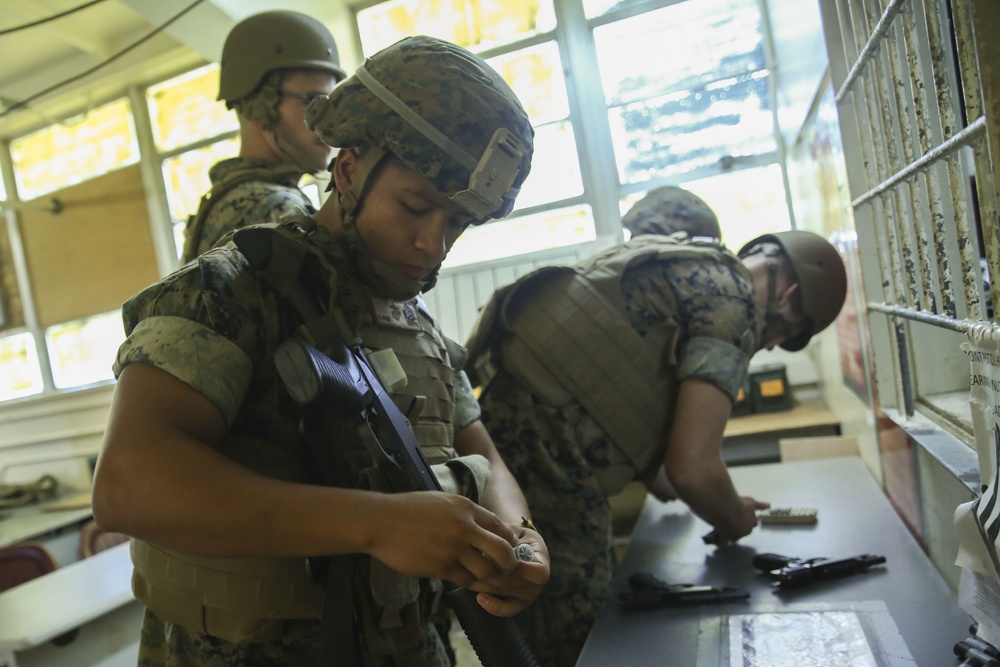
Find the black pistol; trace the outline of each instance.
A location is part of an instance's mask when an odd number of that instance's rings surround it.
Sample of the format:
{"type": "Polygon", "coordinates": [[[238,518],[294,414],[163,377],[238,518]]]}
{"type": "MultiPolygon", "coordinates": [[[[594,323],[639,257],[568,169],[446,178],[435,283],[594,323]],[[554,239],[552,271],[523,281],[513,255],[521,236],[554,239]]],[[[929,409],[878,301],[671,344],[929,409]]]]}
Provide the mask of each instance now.
{"type": "Polygon", "coordinates": [[[882,555],[866,554],[840,559],[819,558],[801,559],[767,553],[754,556],[752,563],[756,569],[770,574],[776,579],[774,586],[780,590],[790,589],[823,580],[839,578],[855,573],[867,570],[873,566],[887,562],[882,555]]]}
{"type": "Polygon", "coordinates": [[[619,595],[623,610],[632,610],[727,602],[737,600],[746,600],[749,596],[748,592],[729,587],[719,588],[707,585],[686,584],[668,584],[647,573],[636,573],[629,576],[630,590],[619,595]]]}

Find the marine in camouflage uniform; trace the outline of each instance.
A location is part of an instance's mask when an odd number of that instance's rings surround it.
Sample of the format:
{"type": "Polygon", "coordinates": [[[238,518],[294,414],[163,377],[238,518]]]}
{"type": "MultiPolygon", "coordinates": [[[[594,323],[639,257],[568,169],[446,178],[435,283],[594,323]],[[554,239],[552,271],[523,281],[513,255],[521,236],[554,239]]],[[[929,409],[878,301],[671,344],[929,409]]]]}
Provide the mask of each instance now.
{"type": "MultiPolygon", "coordinates": [[[[347,660],[346,655],[320,655],[323,590],[307,573],[305,555],[359,553],[353,584],[359,647],[365,667],[444,667],[451,664],[434,624],[444,577],[480,592],[480,601],[490,612],[509,617],[531,600],[548,577],[547,550],[538,534],[520,522],[529,515],[523,496],[478,422],[478,406],[461,369],[462,349],[446,340],[416,296],[432,286],[445,251],[467,225],[507,214],[530,165],[533,131],[515,95],[485,62],[462,48],[434,38],[409,38],[376,54],[337,90],[311,104],[307,122],[328,144],[343,147],[332,168],[337,191],[314,216],[292,216],[274,228],[252,227],[130,299],[123,309],[128,337],[115,360],[116,397],[94,485],[94,516],[102,525],[133,534],[134,593],[147,607],[140,649],[140,665],[192,666],[317,665],[347,660]],[[433,491],[398,495],[316,486],[302,455],[301,413],[279,382],[274,363],[275,347],[301,330],[281,287],[289,275],[305,277],[308,292],[326,305],[314,332],[363,342],[370,356],[390,351],[405,372],[407,383],[395,386],[393,399],[407,410],[423,452],[440,480],[483,506],[433,491]],[[252,268],[246,251],[262,232],[273,252],[267,272],[252,268]],[[536,561],[517,563],[513,546],[531,545],[536,561]],[[418,202],[423,212],[393,212],[398,189],[409,207],[418,202]],[[478,164],[490,166],[488,186],[478,179],[478,164]],[[419,241],[391,233],[400,226],[415,233],[419,241]],[[462,102],[438,107],[435,102],[464,97],[462,102]],[[442,147],[435,131],[452,139],[442,147]],[[388,528],[371,536],[369,526],[388,528]]],[[[363,448],[345,458],[359,489],[383,490],[363,448]]],[[[336,444],[360,437],[347,420],[332,418],[336,444]]]]}
{"type": "MultiPolygon", "coordinates": [[[[497,293],[485,307],[468,344],[470,355],[467,367],[476,385],[485,385],[480,400],[483,419],[503,458],[520,483],[551,554],[551,579],[533,604],[515,618],[542,665],[550,667],[574,666],[593,622],[610,597],[614,564],[611,511],[607,499],[635,479],[654,486],[669,448],[689,446],[670,439],[680,389],[691,382],[708,383],[728,402],[734,401],[745,379],[750,359],[757,350],[780,342],[797,346],[831,321],[843,300],[843,268],[832,246],[811,234],[804,242],[820,247],[832,284],[815,286],[836,308],[805,310],[814,315],[811,328],[788,329],[768,296],[764,268],[752,242],[745,251],[754,259],[742,260],[719,244],[678,234],[670,237],[644,233],[573,268],[550,267],[530,274],[497,293]]],[[[743,535],[754,525],[753,511],[766,505],[736,496],[730,485],[729,497],[720,482],[717,495],[733,505],[725,510],[744,515],[743,535]]],[[[692,497],[691,504],[698,513],[706,507],[692,497]]],[[[724,417],[715,427],[720,445],[724,417]]],[[[773,236],[766,245],[773,254],[773,236]]],[[[711,422],[711,411],[700,417],[711,422]]]]}
{"type": "MultiPolygon", "coordinates": [[[[115,366],[116,376],[128,364],[137,361],[164,370],[207,397],[221,409],[230,428],[220,447],[221,453],[267,474],[293,480],[309,480],[308,471],[302,470],[299,452],[305,445],[299,426],[302,414],[285,393],[271,363],[276,347],[293,335],[287,306],[233,244],[229,244],[202,255],[198,260],[130,299],[122,310],[128,338],[119,351],[115,366]]],[[[319,665],[319,619],[285,619],[279,637],[271,641],[233,642],[159,619],[154,611],[147,611],[142,630],[140,665],[196,665],[200,667],[219,665],[319,665]]],[[[341,281],[352,285],[355,293],[344,295],[347,300],[373,299],[352,277],[344,244],[332,247],[319,228],[308,235],[293,234],[311,247],[322,241],[325,253],[343,273],[341,281]]],[[[454,430],[461,430],[479,418],[479,408],[464,375],[456,368],[453,378],[445,388],[452,393],[455,405],[454,430]]],[[[434,631],[428,631],[417,645],[386,664],[413,665],[447,665],[443,644],[434,631]]],[[[412,317],[418,316],[426,335],[444,341],[435,322],[412,301],[406,304],[412,317]]],[[[457,455],[442,443],[428,442],[427,459],[435,463],[457,455]]],[[[357,312],[356,330],[372,329],[375,310],[357,312]]],[[[287,221],[290,230],[313,224],[309,218],[287,221]]]]}
{"type": "Polygon", "coordinates": [[[332,155],[331,149],[319,146],[305,128],[303,119],[307,103],[315,96],[329,92],[346,74],[339,64],[337,47],[328,30],[317,20],[294,11],[276,10],[251,15],[235,25],[226,38],[221,59],[218,99],[237,112],[240,121],[241,139],[240,156],[217,162],[210,170],[211,190],[202,198],[198,211],[188,220],[182,261],[186,263],[211,248],[233,230],[253,224],[276,223],[283,215],[297,211],[313,212],[313,204],[297,185],[304,174],[314,174],[326,168],[332,155]]]}

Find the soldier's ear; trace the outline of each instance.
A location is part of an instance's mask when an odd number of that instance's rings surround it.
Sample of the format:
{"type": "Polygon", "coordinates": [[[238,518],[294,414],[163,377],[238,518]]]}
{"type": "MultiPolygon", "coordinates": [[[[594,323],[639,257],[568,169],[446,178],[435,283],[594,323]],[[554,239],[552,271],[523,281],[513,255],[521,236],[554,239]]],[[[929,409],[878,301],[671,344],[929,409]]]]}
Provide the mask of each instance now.
{"type": "Polygon", "coordinates": [[[331,169],[332,181],[339,192],[346,192],[353,185],[358,163],[358,155],[354,150],[346,148],[341,148],[335,158],[331,169]]]}
{"type": "Polygon", "coordinates": [[[798,283],[791,283],[787,288],[783,290],[779,297],[778,303],[780,308],[787,305],[791,306],[792,312],[798,315],[802,315],[802,307],[798,283]]]}

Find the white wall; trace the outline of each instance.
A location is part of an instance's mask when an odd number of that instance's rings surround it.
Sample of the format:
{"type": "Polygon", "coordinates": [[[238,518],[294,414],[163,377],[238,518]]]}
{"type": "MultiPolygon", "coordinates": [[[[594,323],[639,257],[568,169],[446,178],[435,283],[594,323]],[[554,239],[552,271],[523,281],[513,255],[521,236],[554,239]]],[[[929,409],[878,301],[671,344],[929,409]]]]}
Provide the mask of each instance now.
{"type": "Polygon", "coordinates": [[[58,395],[14,402],[0,406],[0,484],[33,481],[43,474],[52,474],[69,489],[88,489],[91,481],[90,459],[99,453],[110,406],[112,385],[58,395]]]}

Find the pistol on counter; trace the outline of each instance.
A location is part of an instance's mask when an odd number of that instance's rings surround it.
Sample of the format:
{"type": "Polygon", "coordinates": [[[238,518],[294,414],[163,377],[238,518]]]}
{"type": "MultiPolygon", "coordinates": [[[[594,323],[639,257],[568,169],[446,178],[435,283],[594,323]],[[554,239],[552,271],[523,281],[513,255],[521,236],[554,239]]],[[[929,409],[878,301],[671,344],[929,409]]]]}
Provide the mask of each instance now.
{"type": "Polygon", "coordinates": [[[623,609],[629,610],[728,602],[736,600],[746,600],[749,596],[748,592],[729,587],[719,588],[707,585],[683,584],[668,584],[647,573],[636,573],[629,576],[629,591],[620,594],[620,599],[623,609]]]}
{"type": "Polygon", "coordinates": [[[756,569],[770,574],[776,579],[774,586],[779,589],[788,589],[827,579],[834,579],[867,570],[871,567],[886,562],[885,556],[871,554],[864,554],[847,558],[835,559],[821,558],[801,559],[769,553],[755,555],[751,562],[756,569]]]}

